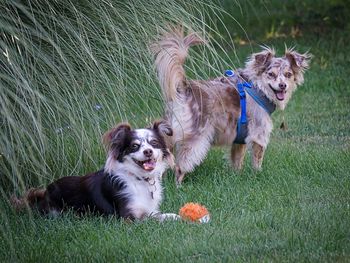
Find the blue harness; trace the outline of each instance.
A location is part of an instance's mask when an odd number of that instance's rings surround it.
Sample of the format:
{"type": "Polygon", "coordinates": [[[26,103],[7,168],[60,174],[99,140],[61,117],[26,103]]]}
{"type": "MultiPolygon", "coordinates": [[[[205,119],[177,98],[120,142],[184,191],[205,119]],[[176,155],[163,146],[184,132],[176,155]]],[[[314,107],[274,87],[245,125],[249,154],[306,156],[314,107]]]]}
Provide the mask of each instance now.
{"type": "MultiPolygon", "coordinates": [[[[237,88],[240,98],[241,115],[237,124],[237,134],[235,139],[233,143],[240,144],[245,144],[245,140],[248,134],[248,123],[246,111],[246,92],[270,115],[275,111],[276,105],[272,102],[259,90],[254,87],[251,82],[241,81],[239,79],[237,84],[237,88]]],[[[225,77],[231,78],[235,76],[234,72],[231,70],[225,70],[225,77]]]]}

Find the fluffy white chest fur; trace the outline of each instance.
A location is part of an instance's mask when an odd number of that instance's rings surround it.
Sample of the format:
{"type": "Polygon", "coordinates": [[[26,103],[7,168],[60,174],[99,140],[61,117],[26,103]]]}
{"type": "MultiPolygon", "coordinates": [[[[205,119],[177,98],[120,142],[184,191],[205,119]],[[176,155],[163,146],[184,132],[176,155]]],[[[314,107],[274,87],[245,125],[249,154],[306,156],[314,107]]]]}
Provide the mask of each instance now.
{"type": "Polygon", "coordinates": [[[142,177],[138,177],[133,174],[129,172],[125,172],[125,169],[121,174],[120,170],[114,178],[124,183],[125,187],[119,194],[126,197],[128,199],[127,203],[128,203],[127,207],[131,212],[135,218],[142,218],[150,216],[159,213],[159,207],[161,203],[162,199],[162,188],[160,180],[160,176],[156,174],[151,177],[147,178],[142,177]]]}
{"type": "Polygon", "coordinates": [[[159,206],[161,202],[162,198],[162,188],[160,182],[158,178],[147,181],[143,179],[139,180],[133,177],[128,178],[127,186],[123,191],[128,197],[130,201],[128,207],[132,212],[136,218],[141,218],[146,217],[159,212],[159,206]]]}

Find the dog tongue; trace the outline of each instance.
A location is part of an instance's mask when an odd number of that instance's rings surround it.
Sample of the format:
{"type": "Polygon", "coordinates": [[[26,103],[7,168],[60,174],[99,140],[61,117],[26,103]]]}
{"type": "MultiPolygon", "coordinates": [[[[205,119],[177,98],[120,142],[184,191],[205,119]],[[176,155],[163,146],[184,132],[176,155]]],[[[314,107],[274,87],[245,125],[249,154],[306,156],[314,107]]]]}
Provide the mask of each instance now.
{"type": "Polygon", "coordinates": [[[144,170],[149,171],[153,170],[155,168],[156,164],[156,162],[152,160],[151,160],[144,162],[143,165],[144,170]]]}
{"type": "Polygon", "coordinates": [[[278,91],[280,92],[276,92],[276,96],[278,100],[284,100],[285,94],[285,92],[283,91],[278,91]]]}

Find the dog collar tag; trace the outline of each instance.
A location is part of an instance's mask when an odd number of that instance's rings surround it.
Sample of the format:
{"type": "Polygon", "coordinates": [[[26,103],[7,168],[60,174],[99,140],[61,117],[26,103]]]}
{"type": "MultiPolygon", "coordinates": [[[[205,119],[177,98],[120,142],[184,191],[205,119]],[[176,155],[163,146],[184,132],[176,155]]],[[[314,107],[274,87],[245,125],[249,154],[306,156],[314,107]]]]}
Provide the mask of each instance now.
{"type": "Polygon", "coordinates": [[[225,76],[228,77],[233,77],[235,75],[233,70],[226,70],[225,72],[225,76]]]}

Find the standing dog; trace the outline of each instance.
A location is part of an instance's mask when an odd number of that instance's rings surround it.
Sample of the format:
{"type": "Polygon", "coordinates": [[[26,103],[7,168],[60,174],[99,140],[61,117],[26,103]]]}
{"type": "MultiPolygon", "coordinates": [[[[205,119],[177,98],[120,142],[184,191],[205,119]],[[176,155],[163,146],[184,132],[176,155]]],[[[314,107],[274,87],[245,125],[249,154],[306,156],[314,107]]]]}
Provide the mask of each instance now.
{"type": "Polygon", "coordinates": [[[161,176],[169,165],[173,166],[173,157],[166,146],[164,136],[172,136],[172,129],[165,121],[155,122],[151,128],[132,130],[129,124],[120,124],[105,134],[103,140],[108,150],[108,156],[104,168],[100,171],[83,176],[70,176],[64,177],[50,184],[46,188],[29,190],[23,198],[12,198],[12,202],[16,208],[22,208],[27,205],[33,208],[37,208],[42,214],[58,214],[68,209],[72,209],[79,213],[91,212],[102,215],[115,215],[122,218],[134,220],[149,217],[155,217],[162,221],[167,218],[178,219],[176,214],[159,214],[159,208],[162,198],[161,176]]]}
{"type": "Polygon", "coordinates": [[[184,36],[182,29],[175,29],[164,34],[159,41],[152,45],[152,50],[155,56],[155,63],[160,83],[166,102],[166,118],[171,124],[174,134],[170,142],[176,153],[176,183],[180,185],[186,173],[191,171],[202,162],[212,144],[221,145],[228,145],[232,144],[231,155],[233,166],[237,169],[241,169],[247,145],[252,149],[252,162],[254,168],[261,169],[264,153],[269,141],[269,137],[273,126],[269,113],[250,95],[246,95],[246,112],[248,120],[247,128],[248,133],[243,144],[233,143],[237,135],[237,126],[241,113],[240,96],[236,87],[239,82],[248,82],[252,84],[252,90],[275,108],[284,109],[288,102],[293,92],[304,80],[303,75],[309,64],[310,55],[298,53],[292,50],[286,50],[284,57],[275,57],[274,49],[266,48],[259,53],[252,54],[246,63],[244,68],[237,71],[235,77],[231,78],[221,77],[210,80],[190,80],[186,78],[183,66],[190,46],[203,43],[202,39],[195,33],[184,36]]]}

